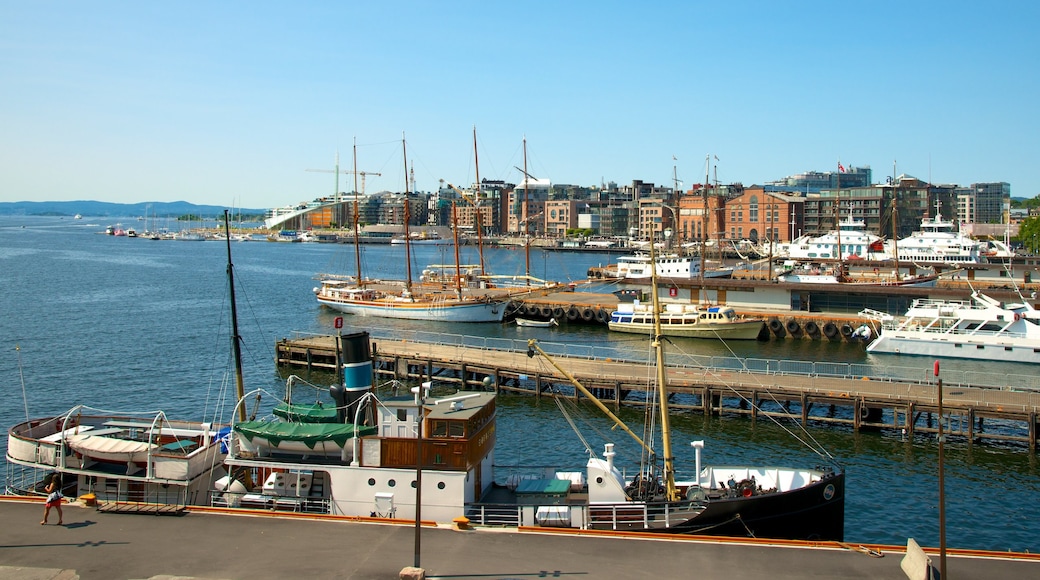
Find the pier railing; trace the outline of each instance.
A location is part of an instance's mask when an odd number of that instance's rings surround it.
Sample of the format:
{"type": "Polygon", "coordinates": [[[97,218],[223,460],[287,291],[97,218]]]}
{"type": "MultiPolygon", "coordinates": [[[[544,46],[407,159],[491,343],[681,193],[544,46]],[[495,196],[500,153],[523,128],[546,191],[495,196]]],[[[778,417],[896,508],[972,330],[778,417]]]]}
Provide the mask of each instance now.
{"type": "MultiPolygon", "coordinates": [[[[877,381],[922,384],[935,384],[931,363],[912,367],[886,366],[881,371],[872,365],[839,362],[749,358],[681,353],[669,353],[668,366],[707,372],[727,371],[761,375],[790,375],[829,378],[862,379],[877,381]]],[[[490,351],[527,352],[527,340],[424,331],[369,327],[368,332],[373,339],[415,342],[421,344],[473,348],[490,351]]],[[[944,370],[942,376],[945,387],[968,387],[999,390],[1018,390],[1040,392],[1040,375],[1031,375],[977,371],[944,370]]],[[[539,340],[539,346],[551,355],[592,360],[610,360],[623,362],[648,363],[650,351],[616,346],[550,342],[539,340]]],[[[295,333],[297,337],[315,336],[307,333],[295,333]]]]}

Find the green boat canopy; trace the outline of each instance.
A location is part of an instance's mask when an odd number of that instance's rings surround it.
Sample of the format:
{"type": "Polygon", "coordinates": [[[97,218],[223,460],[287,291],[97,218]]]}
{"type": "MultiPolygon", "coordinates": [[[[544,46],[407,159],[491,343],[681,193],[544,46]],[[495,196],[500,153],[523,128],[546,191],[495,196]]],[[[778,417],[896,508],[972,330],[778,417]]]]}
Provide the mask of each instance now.
{"type": "Polygon", "coordinates": [[[280,417],[288,421],[303,423],[338,423],[337,411],[335,406],[327,406],[321,403],[309,404],[287,404],[283,402],[275,406],[272,412],[276,416],[280,417]]]}
{"type": "Polygon", "coordinates": [[[266,439],[276,446],[283,441],[290,441],[301,442],[312,449],[319,443],[329,441],[333,442],[340,447],[344,446],[348,440],[355,436],[362,437],[377,433],[377,428],[368,426],[357,426],[356,431],[354,424],[310,423],[294,423],[271,421],[250,421],[234,424],[234,430],[248,437],[266,439]]]}

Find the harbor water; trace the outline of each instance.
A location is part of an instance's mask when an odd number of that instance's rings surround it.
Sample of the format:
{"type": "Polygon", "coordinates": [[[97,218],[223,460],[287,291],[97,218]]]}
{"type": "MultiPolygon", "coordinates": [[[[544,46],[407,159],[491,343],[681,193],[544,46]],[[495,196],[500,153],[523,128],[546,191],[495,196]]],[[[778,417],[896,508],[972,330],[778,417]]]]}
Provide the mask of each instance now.
{"type": "MultiPolygon", "coordinates": [[[[7,428],[21,420],[63,412],[78,404],[114,411],[165,410],[170,417],[226,421],[230,419],[230,332],[225,243],[157,240],[103,235],[105,226],[134,218],[116,219],[0,216],[0,272],[3,312],[0,318],[0,374],[7,403],[0,408],[0,424],[7,428]]],[[[810,425],[808,433],[847,470],[846,541],[903,545],[910,536],[923,545],[938,546],[938,468],[935,436],[904,437],[892,432],[855,432],[850,428],[810,425]]],[[[318,272],[355,274],[353,246],[338,244],[254,242],[233,242],[232,247],[246,386],[281,395],[285,376],[274,364],[274,342],[297,333],[330,334],[337,314],[319,307],[312,292],[318,272]]],[[[1040,552],[1040,521],[1035,517],[1040,490],[1036,457],[1022,446],[950,440],[945,447],[947,545],[953,548],[1040,552]]],[[[705,463],[812,467],[826,463],[789,433],[797,425],[680,413],[672,419],[673,445],[680,471],[693,472],[692,440],[705,440],[705,463]]],[[[504,472],[521,465],[557,466],[580,471],[588,454],[552,400],[505,394],[500,398],[496,466],[504,472]]],[[[557,328],[523,328],[510,324],[457,325],[347,316],[345,330],[424,331],[487,337],[541,340],[646,354],[646,338],[609,333],[603,325],[562,325],[557,328]]],[[[867,356],[862,344],[785,340],[722,343],[688,340],[671,345],[687,354],[851,363],[884,372],[896,366],[930,372],[932,360],[867,356]]],[[[614,261],[616,254],[531,251],[529,263],[523,249],[485,249],[485,262],[496,274],[521,275],[529,268],[532,275],[560,281],[582,281],[588,268],[614,261]]],[[[385,245],[363,246],[362,274],[371,278],[404,277],[403,248],[385,245]]],[[[639,461],[638,452],[602,419],[589,414],[584,435],[597,454],[608,437],[619,443],[619,464],[629,469],[639,461]]],[[[942,362],[944,373],[983,372],[993,380],[1014,383],[1014,377],[1036,374],[1028,365],[942,362]]],[[[451,246],[413,247],[415,276],[428,264],[454,262],[451,246]]],[[[643,411],[625,407],[622,418],[641,424],[643,411]]],[[[478,263],[476,247],[463,247],[463,262],[478,263]]]]}

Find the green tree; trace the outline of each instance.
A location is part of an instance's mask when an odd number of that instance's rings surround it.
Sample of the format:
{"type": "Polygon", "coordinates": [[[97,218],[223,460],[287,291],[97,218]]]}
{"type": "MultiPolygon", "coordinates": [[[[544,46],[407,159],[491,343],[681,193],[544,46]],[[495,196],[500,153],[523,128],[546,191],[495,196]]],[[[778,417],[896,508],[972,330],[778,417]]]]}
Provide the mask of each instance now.
{"type": "Polygon", "coordinates": [[[1040,217],[1031,217],[1022,221],[1019,228],[1019,232],[1016,238],[1023,246],[1033,254],[1037,254],[1040,246],[1040,217]]]}

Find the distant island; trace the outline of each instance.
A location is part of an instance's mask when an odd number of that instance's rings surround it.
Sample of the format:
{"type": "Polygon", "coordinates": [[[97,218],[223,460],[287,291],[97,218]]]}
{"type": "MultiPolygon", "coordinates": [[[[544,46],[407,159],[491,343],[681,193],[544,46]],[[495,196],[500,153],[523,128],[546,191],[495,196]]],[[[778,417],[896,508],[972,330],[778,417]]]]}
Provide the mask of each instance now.
{"type": "MultiPolygon", "coordinates": [[[[129,204],[83,200],[81,201],[54,201],[34,202],[30,201],[10,202],[0,202],[0,215],[63,216],[71,217],[77,215],[88,217],[124,217],[175,218],[182,215],[190,215],[205,218],[210,217],[214,218],[222,216],[226,206],[200,205],[182,201],[174,202],[145,202],[129,204]]],[[[240,214],[243,220],[263,219],[268,210],[262,209],[233,208],[236,220],[240,214]]]]}

